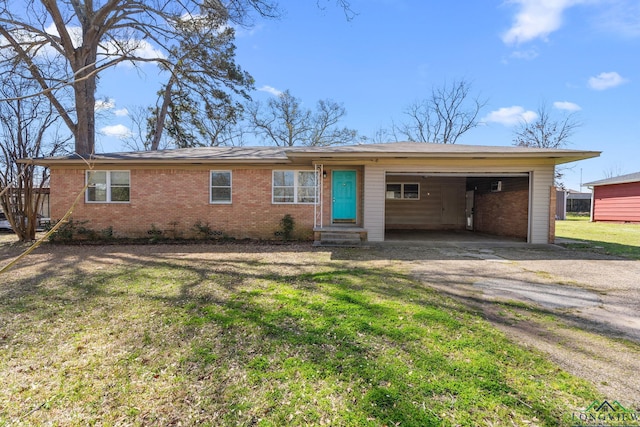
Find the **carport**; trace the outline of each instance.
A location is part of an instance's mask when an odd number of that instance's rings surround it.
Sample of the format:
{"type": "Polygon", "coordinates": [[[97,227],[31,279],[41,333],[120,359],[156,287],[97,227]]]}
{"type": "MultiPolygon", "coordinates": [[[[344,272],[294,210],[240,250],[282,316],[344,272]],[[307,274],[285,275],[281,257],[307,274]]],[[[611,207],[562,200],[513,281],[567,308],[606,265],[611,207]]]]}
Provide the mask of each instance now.
{"type": "Polygon", "coordinates": [[[320,204],[315,207],[314,231],[322,237],[322,232],[358,235],[356,241],[383,242],[394,232],[467,232],[514,239],[533,244],[545,244],[554,241],[555,196],[554,179],[556,165],[598,156],[599,152],[539,148],[398,142],[386,144],[367,144],[330,148],[317,148],[292,151],[288,154],[298,161],[310,158],[322,177],[323,184],[319,186],[320,204]],[[338,180],[335,172],[351,176],[349,180],[338,180]],[[342,205],[349,206],[349,215],[344,217],[342,205]]]}
{"type": "Polygon", "coordinates": [[[493,172],[400,172],[388,171],[385,175],[385,240],[409,239],[414,240],[419,237],[429,240],[463,239],[474,240],[481,236],[503,237],[513,241],[529,241],[530,196],[530,172],[497,173],[493,172]],[[471,237],[470,233],[479,235],[471,237]]]}

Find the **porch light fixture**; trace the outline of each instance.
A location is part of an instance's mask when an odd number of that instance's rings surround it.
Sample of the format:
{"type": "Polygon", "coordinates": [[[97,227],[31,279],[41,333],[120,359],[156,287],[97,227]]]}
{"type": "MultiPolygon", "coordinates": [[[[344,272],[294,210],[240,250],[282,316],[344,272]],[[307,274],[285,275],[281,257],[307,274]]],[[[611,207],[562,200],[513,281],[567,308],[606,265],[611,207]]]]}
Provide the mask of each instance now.
{"type": "Polygon", "coordinates": [[[327,178],[327,174],[326,170],[323,170],[322,175],[325,180],[327,178]]]}

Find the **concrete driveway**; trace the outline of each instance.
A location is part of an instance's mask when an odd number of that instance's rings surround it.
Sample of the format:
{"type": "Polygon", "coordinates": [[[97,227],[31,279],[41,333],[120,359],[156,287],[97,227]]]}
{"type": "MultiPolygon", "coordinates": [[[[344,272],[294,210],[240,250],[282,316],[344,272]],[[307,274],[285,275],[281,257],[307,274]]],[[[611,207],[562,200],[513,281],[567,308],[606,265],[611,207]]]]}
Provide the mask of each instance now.
{"type": "Polygon", "coordinates": [[[630,339],[640,343],[640,262],[585,252],[572,251],[556,245],[533,245],[492,236],[478,236],[472,233],[441,234],[429,232],[427,240],[421,235],[409,235],[374,246],[373,250],[382,250],[392,259],[407,261],[414,274],[421,279],[429,279],[429,283],[444,293],[458,296],[467,295],[482,300],[516,301],[531,304],[545,310],[560,312],[566,317],[582,318],[598,330],[606,330],[615,336],[630,339]]]}
{"type": "Polygon", "coordinates": [[[368,257],[406,269],[422,282],[443,294],[454,298],[473,311],[481,312],[487,320],[520,344],[541,351],[564,369],[593,383],[607,399],[616,400],[640,408],[640,332],[640,262],[569,250],[553,245],[532,245],[510,242],[404,242],[372,247],[368,257]]]}

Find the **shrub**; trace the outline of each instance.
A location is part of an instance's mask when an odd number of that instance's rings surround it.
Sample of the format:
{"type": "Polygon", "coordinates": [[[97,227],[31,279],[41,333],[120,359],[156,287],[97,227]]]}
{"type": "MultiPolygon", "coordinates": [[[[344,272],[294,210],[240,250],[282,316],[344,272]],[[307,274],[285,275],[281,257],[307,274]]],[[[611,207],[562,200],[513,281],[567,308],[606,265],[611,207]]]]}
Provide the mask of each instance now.
{"type": "Polygon", "coordinates": [[[203,223],[202,221],[198,220],[192,227],[198,238],[207,239],[225,239],[226,237],[222,231],[212,229],[209,223],[203,223]]]}
{"type": "Polygon", "coordinates": [[[152,223],[150,228],[147,232],[148,235],[151,236],[149,242],[154,243],[161,239],[163,234],[163,231],[157,228],[155,224],[152,223]]]}
{"type": "Polygon", "coordinates": [[[285,214],[283,218],[280,221],[280,230],[275,234],[281,236],[283,240],[291,240],[292,236],[295,225],[295,221],[293,217],[289,214],[285,214]]]}
{"type": "Polygon", "coordinates": [[[104,240],[110,240],[114,239],[114,234],[113,227],[109,226],[105,228],[101,230],[100,230],[99,234],[101,239],[104,240]]]}
{"type": "MultiPolygon", "coordinates": [[[[54,233],[49,236],[49,241],[54,242],[69,242],[73,240],[80,234],[86,235],[88,233],[89,229],[83,226],[89,221],[74,221],[71,217],[67,222],[63,223],[54,233]]],[[[55,221],[50,223],[46,228],[47,231],[54,227],[59,221],[55,221]]]]}

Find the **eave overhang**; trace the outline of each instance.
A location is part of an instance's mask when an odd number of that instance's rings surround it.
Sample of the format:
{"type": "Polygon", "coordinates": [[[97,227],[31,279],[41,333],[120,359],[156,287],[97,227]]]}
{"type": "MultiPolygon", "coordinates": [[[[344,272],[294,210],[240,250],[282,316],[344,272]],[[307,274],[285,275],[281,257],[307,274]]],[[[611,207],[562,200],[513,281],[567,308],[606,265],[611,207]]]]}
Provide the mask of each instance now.
{"type": "Polygon", "coordinates": [[[403,162],[453,159],[480,160],[506,160],[513,159],[549,162],[556,165],[597,157],[602,153],[597,151],[566,150],[511,147],[431,144],[421,143],[391,143],[387,144],[365,144],[345,146],[315,147],[209,147],[188,149],[99,154],[85,158],[78,155],[29,159],[22,159],[18,162],[46,166],[77,166],[84,165],[88,167],[113,165],[124,166],[161,166],[234,165],[308,165],[335,162],[340,163],[351,162],[355,164],[365,164],[382,161],[390,161],[403,162]]]}

